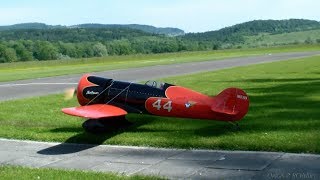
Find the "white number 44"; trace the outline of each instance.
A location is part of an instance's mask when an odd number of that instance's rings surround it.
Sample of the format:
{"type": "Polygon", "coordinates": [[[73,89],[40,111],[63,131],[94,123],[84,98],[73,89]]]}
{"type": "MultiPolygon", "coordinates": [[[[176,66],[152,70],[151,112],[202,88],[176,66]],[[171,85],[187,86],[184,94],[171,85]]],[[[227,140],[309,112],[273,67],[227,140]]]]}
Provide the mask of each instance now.
{"type": "MultiPolygon", "coordinates": [[[[163,105],[162,108],[168,111],[169,113],[172,109],[172,101],[169,101],[163,105]]],[[[156,108],[158,110],[162,109],[161,108],[161,99],[159,99],[152,104],[154,108],[156,108]]]]}

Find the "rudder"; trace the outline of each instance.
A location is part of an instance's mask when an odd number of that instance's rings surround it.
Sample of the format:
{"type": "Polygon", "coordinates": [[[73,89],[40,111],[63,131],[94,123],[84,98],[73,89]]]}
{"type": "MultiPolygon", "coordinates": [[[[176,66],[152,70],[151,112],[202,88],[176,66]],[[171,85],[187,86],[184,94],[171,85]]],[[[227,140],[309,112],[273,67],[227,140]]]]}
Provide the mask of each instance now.
{"type": "Polygon", "coordinates": [[[242,89],[236,88],[227,88],[213,98],[213,103],[211,107],[211,110],[219,114],[221,114],[221,116],[224,120],[235,121],[242,119],[246,114],[248,112],[249,104],[249,99],[247,95],[242,89]]]}

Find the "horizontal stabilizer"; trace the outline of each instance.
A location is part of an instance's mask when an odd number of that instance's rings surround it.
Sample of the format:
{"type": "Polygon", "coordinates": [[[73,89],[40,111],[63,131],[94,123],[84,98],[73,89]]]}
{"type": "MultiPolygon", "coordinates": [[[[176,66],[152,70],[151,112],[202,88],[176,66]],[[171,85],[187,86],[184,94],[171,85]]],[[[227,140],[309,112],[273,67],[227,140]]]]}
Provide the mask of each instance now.
{"type": "Polygon", "coordinates": [[[194,101],[208,101],[210,98],[207,96],[200,93],[184,87],[178,86],[170,86],[165,92],[167,98],[172,99],[178,99],[188,97],[189,100],[194,101]]]}
{"type": "Polygon", "coordinates": [[[121,116],[125,115],[128,113],[126,111],[122,109],[115,106],[104,104],[96,104],[92,105],[83,106],[67,108],[62,109],[62,112],[69,115],[81,117],[91,119],[97,119],[110,117],[121,116]]]}
{"type": "Polygon", "coordinates": [[[232,110],[228,109],[224,109],[213,107],[212,106],[211,110],[217,113],[225,114],[230,115],[235,115],[239,113],[239,111],[232,110]]]}

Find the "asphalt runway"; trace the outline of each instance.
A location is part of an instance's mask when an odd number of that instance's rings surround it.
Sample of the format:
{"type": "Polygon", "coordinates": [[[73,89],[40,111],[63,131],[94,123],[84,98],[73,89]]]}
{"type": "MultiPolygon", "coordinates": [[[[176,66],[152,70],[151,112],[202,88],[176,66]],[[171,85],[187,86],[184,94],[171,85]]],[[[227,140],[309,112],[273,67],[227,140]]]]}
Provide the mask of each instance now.
{"type": "MultiPolygon", "coordinates": [[[[320,54],[320,51],[314,51],[312,52],[296,52],[292,53],[270,54],[259,56],[232,58],[220,60],[188,63],[167,65],[162,65],[147,67],[126,69],[114,70],[102,72],[90,73],[99,76],[128,81],[140,81],[152,79],[156,79],[164,77],[189,74],[206,71],[211,71],[240,66],[246,66],[246,65],[284,60],[301,58],[320,54]]],[[[76,75],[58,76],[54,77],[34,79],[0,83],[0,101],[23,98],[27,97],[47,95],[48,94],[61,93],[66,89],[75,87],[81,75],[80,73],[76,75]]]]}

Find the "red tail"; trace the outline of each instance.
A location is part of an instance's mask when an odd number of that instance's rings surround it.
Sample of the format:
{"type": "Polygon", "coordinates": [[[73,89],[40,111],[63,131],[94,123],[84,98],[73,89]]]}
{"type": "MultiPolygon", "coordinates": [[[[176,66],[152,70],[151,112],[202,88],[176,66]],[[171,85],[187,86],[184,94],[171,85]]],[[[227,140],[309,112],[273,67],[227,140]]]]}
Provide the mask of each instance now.
{"type": "Polygon", "coordinates": [[[214,98],[213,105],[211,106],[211,110],[222,115],[226,119],[224,120],[236,121],[241,119],[245,116],[248,111],[249,103],[249,99],[247,95],[243,90],[236,88],[229,88],[224,90],[214,98]]]}

